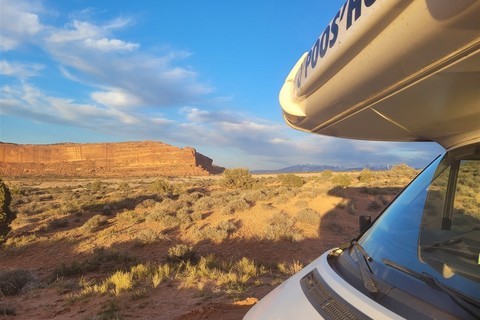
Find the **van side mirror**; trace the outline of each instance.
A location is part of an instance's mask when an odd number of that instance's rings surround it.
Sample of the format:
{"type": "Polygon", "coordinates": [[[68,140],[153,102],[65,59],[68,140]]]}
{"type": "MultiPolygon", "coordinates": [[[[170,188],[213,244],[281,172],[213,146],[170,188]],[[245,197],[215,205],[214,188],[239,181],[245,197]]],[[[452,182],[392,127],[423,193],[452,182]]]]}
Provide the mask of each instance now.
{"type": "Polygon", "coordinates": [[[362,233],[366,231],[370,226],[372,222],[371,217],[370,215],[363,215],[359,216],[359,229],[360,233],[362,233]]]}

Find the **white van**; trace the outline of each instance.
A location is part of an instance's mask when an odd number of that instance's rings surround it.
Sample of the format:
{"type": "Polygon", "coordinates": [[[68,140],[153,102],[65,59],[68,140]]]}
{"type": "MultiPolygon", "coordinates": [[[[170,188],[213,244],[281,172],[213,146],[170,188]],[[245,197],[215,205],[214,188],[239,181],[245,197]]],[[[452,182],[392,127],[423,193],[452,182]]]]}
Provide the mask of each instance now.
{"type": "Polygon", "coordinates": [[[289,125],[299,130],[345,138],[390,141],[435,141],[448,150],[432,162],[384,211],[379,217],[346,246],[328,251],[271,292],[252,308],[243,319],[480,319],[480,0],[348,0],[340,9],[309,51],[303,55],[288,76],[280,94],[284,117],[289,125]]]}

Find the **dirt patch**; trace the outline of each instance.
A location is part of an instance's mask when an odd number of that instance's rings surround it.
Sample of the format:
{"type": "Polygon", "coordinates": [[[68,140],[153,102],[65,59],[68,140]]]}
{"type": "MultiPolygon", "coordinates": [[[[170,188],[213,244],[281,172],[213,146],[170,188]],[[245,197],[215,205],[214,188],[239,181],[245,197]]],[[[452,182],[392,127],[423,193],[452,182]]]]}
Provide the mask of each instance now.
{"type": "Polygon", "coordinates": [[[324,252],[355,237],[358,232],[358,217],[366,213],[375,217],[409,180],[409,176],[399,176],[398,172],[382,172],[368,183],[357,180],[358,173],[350,173],[352,182],[347,188],[333,185],[332,178],[320,174],[304,176],[305,184],[300,187],[284,187],[276,177],[253,177],[259,181],[252,190],[226,190],[217,180],[204,178],[168,180],[169,185],[163,191],[153,188],[157,179],[63,180],[33,181],[28,179],[7,181],[13,196],[12,208],[19,213],[12,226],[12,232],[0,252],[0,270],[28,270],[34,279],[12,296],[0,296],[0,318],[35,319],[240,319],[255,303],[283,281],[324,252]],[[283,221],[277,221],[274,217],[282,217],[283,221]]]}

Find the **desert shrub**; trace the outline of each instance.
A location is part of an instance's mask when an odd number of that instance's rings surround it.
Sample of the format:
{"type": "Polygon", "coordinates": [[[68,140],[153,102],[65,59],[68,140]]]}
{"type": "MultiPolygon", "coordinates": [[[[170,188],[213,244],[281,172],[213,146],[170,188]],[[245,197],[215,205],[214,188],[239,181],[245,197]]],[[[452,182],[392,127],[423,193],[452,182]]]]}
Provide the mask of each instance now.
{"type": "Polygon", "coordinates": [[[177,195],[183,193],[183,188],[179,185],[170,183],[162,179],[158,179],[151,184],[151,191],[155,193],[165,194],[172,195],[177,195]]]}
{"type": "Polygon", "coordinates": [[[233,200],[224,207],[222,209],[222,213],[225,214],[233,214],[233,213],[242,211],[247,210],[250,206],[247,201],[246,201],[243,199],[237,199],[233,200]]]}
{"type": "Polygon", "coordinates": [[[378,196],[378,199],[383,205],[384,206],[390,203],[391,201],[383,195],[379,195],[381,196],[378,196]]]}
{"type": "Polygon", "coordinates": [[[170,278],[174,270],[171,266],[170,264],[166,263],[165,264],[159,265],[153,275],[151,279],[153,287],[157,289],[158,285],[167,279],[170,278]]]}
{"type": "Polygon", "coordinates": [[[122,212],[117,215],[117,218],[124,221],[136,224],[139,223],[143,222],[146,220],[145,215],[145,213],[141,213],[134,211],[128,210],[123,212],[122,212]]]}
{"type": "Polygon", "coordinates": [[[171,262],[189,262],[194,263],[198,262],[199,257],[198,256],[196,252],[194,251],[193,247],[185,244],[177,244],[177,245],[170,247],[168,250],[167,260],[171,262]]]}
{"type": "Polygon", "coordinates": [[[60,277],[71,276],[97,271],[100,269],[107,270],[125,268],[136,262],[134,257],[130,256],[123,252],[102,248],[98,248],[93,251],[91,256],[81,262],[76,260],[69,264],[62,263],[59,267],[57,267],[54,271],[52,278],[54,280],[60,277]]]}
{"type": "Polygon", "coordinates": [[[303,269],[304,265],[300,262],[298,260],[294,260],[290,265],[288,265],[285,263],[278,263],[277,266],[278,271],[286,275],[291,276],[292,276],[297,273],[302,269],[303,269]]]}
{"type": "Polygon", "coordinates": [[[26,235],[15,237],[9,237],[5,243],[6,248],[7,247],[14,248],[19,248],[23,247],[36,240],[37,238],[35,234],[29,234],[31,235],[26,235]]]}
{"type": "Polygon", "coordinates": [[[4,316],[4,317],[11,316],[16,316],[16,313],[14,308],[8,305],[2,304],[0,304],[0,314],[4,316]]]}
{"type": "Polygon", "coordinates": [[[146,230],[142,230],[135,236],[136,240],[138,240],[140,244],[145,245],[147,245],[155,243],[161,241],[169,241],[170,239],[169,237],[160,232],[150,229],[144,229],[146,230]]]}
{"type": "Polygon", "coordinates": [[[176,214],[177,219],[179,220],[180,224],[184,224],[183,225],[191,223],[193,220],[191,214],[191,210],[188,208],[183,208],[179,210],[178,210],[176,214]]]}
{"type": "Polygon", "coordinates": [[[230,234],[236,231],[237,229],[237,228],[234,222],[230,220],[226,221],[222,221],[218,223],[217,228],[217,229],[226,231],[230,234]]]}
{"type": "Polygon", "coordinates": [[[97,180],[92,183],[88,183],[86,186],[87,190],[89,190],[93,192],[97,192],[104,191],[106,188],[107,187],[105,183],[101,181],[97,180]]]}
{"type": "Polygon", "coordinates": [[[280,195],[276,200],[275,202],[278,204],[285,204],[289,202],[290,200],[290,198],[285,195],[280,195]]]}
{"type": "Polygon", "coordinates": [[[202,231],[197,232],[197,236],[199,236],[202,238],[207,238],[218,242],[223,240],[227,238],[230,234],[234,233],[237,229],[236,224],[232,221],[220,221],[216,227],[210,227],[206,228],[202,231]]]}
{"type": "Polygon", "coordinates": [[[193,205],[196,201],[205,196],[203,193],[195,191],[195,192],[181,194],[178,200],[188,204],[189,206],[193,205]]]}
{"type": "Polygon", "coordinates": [[[358,179],[361,182],[370,182],[372,180],[373,176],[372,172],[369,169],[365,168],[360,172],[358,179]]]}
{"type": "Polygon", "coordinates": [[[224,171],[222,180],[220,180],[220,184],[228,188],[235,189],[252,189],[255,183],[255,180],[250,173],[248,169],[240,168],[235,169],[227,169],[224,171]]]}
{"type": "Polygon", "coordinates": [[[268,220],[268,224],[265,233],[265,237],[270,240],[281,240],[283,239],[293,241],[298,241],[303,240],[303,236],[295,227],[295,220],[286,213],[282,211],[282,212],[274,214],[271,219],[268,220]]]}
{"type": "Polygon", "coordinates": [[[172,213],[162,208],[156,208],[152,213],[146,216],[146,222],[151,222],[153,221],[158,222],[162,224],[166,227],[175,227],[179,225],[180,224],[180,220],[172,213]]]}
{"type": "Polygon", "coordinates": [[[160,205],[156,206],[157,209],[159,207],[165,209],[166,211],[174,213],[185,208],[186,208],[190,207],[189,203],[184,200],[176,200],[168,199],[168,198],[164,200],[163,201],[160,205]]]}
{"type": "Polygon", "coordinates": [[[51,230],[67,227],[69,225],[69,221],[65,219],[54,219],[56,220],[51,220],[48,224],[48,229],[51,230]]]}
{"type": "Polygon", "coordinates": [[[309,206],[308,202],[304,200],[299,200],[295,202],[294,206],[298,208],[308,208],[309,206]]]}
{"type": "Polygon", "coordinates": [[[258,271],[258,269],[254,261],[247,258],[248,257],[244,257],[238,261],[234,264],[233,269],[240,274],[250,276],[248,277],[253,277],[257,275],[258,271]]]}
{"type": "Polygon", "coordinates": [[[91,233],[96,231],[101,227],[106,225],[108,220],[107,217],[100,215],[95,215],[86,221],[82,228],[88,233],[91,233]]]}
{"type": "Polygon", "coordinates": [[[157,203],[157,201],[153,199],[146,199],[141,202],[141,203],[136,206],[136,209],[146,209],[154,207],[157,203]]]}
{"type": "Polygon", "coordinates": [[[193,222],[194,221],[199,221],[203,219],[203,214],[200,212],[195,211],[191,213],[190,216],[193,222]]]}
{"type": "Polygon", "coordinates": [[[124,182],[119,183],[118,187],[117,185],[117,190],[122,191],[128,191],[130,190],[130,186],[129,183],[124,181],[124,182]]]}
{"type": "Polygon", "coordinates": [[[30,282],[34,281],[34,277],[29,271],[21,269],[13,269],[15,270],[0,271],[0,295],[4,296],[8,296],[15,295],[21,292],[22,289],[30,282]]]}
{"type": "Polygon", "coordinates": [[[318,212],[310,208],[306,208],[299,210],[297,214],[297,221],[317,226],[320,224],[320,218],[321,218],[318,212]]]}
{"type": "Polygon", "coordinates": [[[325,170],[321,172],[319,176],[321,180],[326,181],[326,180],[330,180],[333,176],[333,172],[330,170],[325,170]]]}
{"type": "Polygon", "coordinates": [[[343,233],[344,229],[343,229],[342,225],[334,221],[330,221],[326,223],[324,227],[328,230],[334,232],[335,234],[339,234],[343,233]]]}
{"type": "Polygon", "coordinates": [[[347,206],[347,208],[348,212],[352,215],[354,215],[358,212],[357,211],[356,205],[354,201],[350,201],[347,206]]]}
{"type": "Polygon", "coordinates": [[[0,244],[6,241],[6,238],[11,229],[10,225],[16,217],[16,213],[10,210],[11,196],[10,191],[4,182],[0,179],[0,244]]]}
{"type": "Polygon", "coordinates": [[[215,205],[215,199],[209,196],[205,196],[197,200],[193,205],[194,210],[197,211],[208,211],[213,209],[215,205]]]}
{"type": "Polygon", "coordinates": [[[373,211],[371,212],[379,210],[382,206],[375,200],[368,202],[367,209],[369,211],[373,211]]]}
{"type": "Polygon", "coordinates": [[[278,179],[282,184],[283,186],[290,187],[301,187],[305,183],[304,179],[294,174],[281,174],[283,175],[278,175],[278,179]]]}
{"type": "Polygon", "coordinates": [[[417,171],[413,168],[404,163],[396,165],[395,165],[389,170],[391,174],[395,177],[403,176],[408,178],[412,178],[416,175],[417,171]]]}
{"type": "Polygon", "coordinates": [[[332,183],[337,186],[345,188],[346,187],[350,186],[352,183],[352,177],[347,174],[336,174],[332,179],[332,183]]]}
{"type": "Polygon", "coordinates": [[[116,271],[106,282],[112,285],[113,285],[113,291],[117,297],[122,292],[131,290],[133,286],[133,277],[132,273],[121,271],[116,271]]]}
{"type": "Polygon", "coordinates": [[[276,188],[275,187],[275,191],[276,195],[284,193],[288,191],[289,189],[289,188],[284,186],[280,186],[276,188]]]}
{"type": "Polygon", "coordinates": [[[268,193],[266,191],[262,190],[251,190],[246,192],[245,191],[242,195],[242,198],[249,202],[253,203],[257,201],[259,201],[268,200],[270,197],[268,193]]]}

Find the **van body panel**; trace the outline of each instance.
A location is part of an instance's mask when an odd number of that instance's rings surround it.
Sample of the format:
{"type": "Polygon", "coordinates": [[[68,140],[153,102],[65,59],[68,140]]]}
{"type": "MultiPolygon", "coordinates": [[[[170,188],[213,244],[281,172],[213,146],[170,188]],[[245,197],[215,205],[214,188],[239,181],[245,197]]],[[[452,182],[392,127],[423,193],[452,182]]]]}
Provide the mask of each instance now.
{"type": "MultiPolygon", "coordinates": [[[[342,297],[344,301],[348,301],[349,308],[360,312],[372,319],[403,319],[403,318],[367,297],[344,280],[332,269],[327,260],[330,253],[340,249],[333,249],[322,255],[296,274],[276,288],[259,303],[252,307],[243,320],[263,319],[261,320],[276,319],[324,319],[312,306],[312,304],[306,299],[300,284],[301,279],[313,270],[317,270],[319,274],[331,291],[342,297]]],[[[331,304],[331,301],[323,301],[323,304],[331,304]]]]}
{"type": "Polygon", "coordinates": [[[378,1],[347,1],[319,38],[310,51],[304,54],[287,77],[279,97],[286,122],[292,127],[304,131],[346,138],[385,141],[435,141],[447,149],[477,137],[480,130],[480,20],[480,1],[419,0],[415,1],[378,1]],[[338,29],[332,47],[322,46],[328,33],[332,44],[333,38],[332,29],[338,29]],[[351,3],[361,3],[360,7],[351,3]]]}

